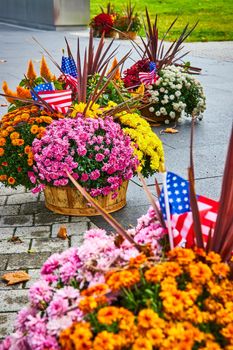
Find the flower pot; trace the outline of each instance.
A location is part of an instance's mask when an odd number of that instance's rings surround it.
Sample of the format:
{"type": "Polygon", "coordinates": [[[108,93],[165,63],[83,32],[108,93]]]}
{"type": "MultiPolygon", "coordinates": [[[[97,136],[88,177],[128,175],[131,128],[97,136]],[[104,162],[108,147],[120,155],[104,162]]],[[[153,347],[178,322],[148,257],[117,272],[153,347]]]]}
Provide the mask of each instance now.
{"type": "MultiPolygon", "coordinates": [[[[109,31],[111,32],[105,33],[105,38],[116,38],[114,39],[118,38],[118,33],[114,30],[109,31]]],[[[100,38],[102,36],[102,32],[97,29],[94,29],[93,34],[94,37],[100,38]]]]}
{"type": "Polygon", "coordinates": [[[137,33],[135,32],[128,31],[130,32],[119,32],[119,39],[124,40],[135,40],[137,36],[137,33]]]}
{"type": "MultiPolygon", "coordinates": [[[[93,216],[100,215],[96,209],[89,205],[87,201],[77,189],[68,186],[60,187],[46,186],[44,190],[45,200],[45,206],[50,210],[56,213],[67,215],[78,216],[93,216]]],[[[124,181],[122,185],[118,191],[118,196],[112,200],[112,193],[106,196],[99,196],[94,198],[108,213],[118,211],[126,205],[126,194],[128,185],[128,181],[124,181]]]]}
{"type": "Polygon", "coordinates": [[[165,123],[165,120],[169,120],[169,122],[177,122],[180,116],[180,113],[176,113],[176,114],[175,118],[171,118],[171,117],[167,115],[168,116],[157,116],[156,117],[155,112],[150,112],[149,110],[150,106],[147,106],[140,109],[140,110],[142,117],[143,117],[150,123],[165,123]]]}

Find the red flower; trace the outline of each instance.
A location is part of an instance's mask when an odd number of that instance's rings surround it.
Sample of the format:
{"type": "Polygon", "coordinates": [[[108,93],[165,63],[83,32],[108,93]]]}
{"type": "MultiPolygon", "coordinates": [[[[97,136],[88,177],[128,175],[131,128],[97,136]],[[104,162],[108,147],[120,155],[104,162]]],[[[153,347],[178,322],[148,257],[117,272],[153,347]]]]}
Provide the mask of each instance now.
{"type": "Polygon", "coordinates": [[[99,30],[101,35],[103,32],[107,33],[111,31],[113,26],[113,18],[111,15],[103,13],[101,13],[93,18],[93,27],[99,30]]]}
{"type": "Polygon", "coordinates": [[[145,59],[137,61],[133,66],[132,66],[128,69],[124,71],[124,76],[123,81],[125,86],[127,87],[131,87],[138,86],[141,84],[139,78],[139,72],[149,72],[150,70],[149,65],[149,61],[148,59],[145,59]]]}

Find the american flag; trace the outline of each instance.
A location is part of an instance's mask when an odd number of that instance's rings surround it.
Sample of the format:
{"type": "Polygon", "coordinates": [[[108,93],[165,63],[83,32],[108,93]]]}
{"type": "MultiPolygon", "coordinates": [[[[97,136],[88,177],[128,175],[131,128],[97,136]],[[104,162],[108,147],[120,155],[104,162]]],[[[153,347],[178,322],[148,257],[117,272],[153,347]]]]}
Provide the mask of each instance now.
{"type": "Polygon", "coordinates": [[[72,57],[68,57],[62,56],[61,68],[63,72],[65,75],[69,75],[75,78],[77,77],[77,68],[73,58],[72,57]]]}
{"type": "MultiPolygon", "coordinates": [[[[193,219],[190,205],[189,186],[189,182],[177,175],[168,171],[166,180],[168,192],[168,196],[171,216],[171,221],[172,227],[175,233],[174,241],[174,245],[176,245],[182,240],[186,240],[186,247],[191,247],[194,243],[194,236],[193,219]]],[[[207,243],[209,233],[211,229],[214,229],[216,221],[219,203],[213,200],[203,196],[198,195],[197,198],[198,207],[200,215],[201,225],[204,243],[207,243]]],[[[163,215],[166,221],[166,215],[164,197],[164,190],[162,190],[159,200],[160,205],[163,215]]]]}
{"type": "Polygon", "coordinates": [[[38,93],[41,99],[42,99],[50,105],[54,110],[63,114],[66,114],[72,102],[72,91],[70,90],[55,90],[51,91],[43,91],[38,93]]]}
{"type": "Polygon", "coordinates": [[[139,72],[139,78],[140,82],[146,85],[156,84],[155,83],[157,79],[156,72],[156,64],[154,62],[150,62],[149,66],[150,70],[150,72],[139,72]]]}
{"type": "Polygon", "coordinates": [[[65,73],[64,78],[66,84],[65,88],[69,90],[70,89],[74,91],[72,92],[76,92],[77,90],[77,78],[74,77],[68,74],[66,74],[65,73]]]}
{"type": "MultiPolygon", "coordinates": [[[[43,91],[50,91],[54,90],[54,84],[52,83],[43,83],[41,84],[40,84],[34,87],[34,91],[37,92],[37,94],[43,91]]],[[[33,100],[37,101],[38,100],[37,96],[33,93],[33,91],[31,91],[31,95],[33,99],[33,100]]]]}

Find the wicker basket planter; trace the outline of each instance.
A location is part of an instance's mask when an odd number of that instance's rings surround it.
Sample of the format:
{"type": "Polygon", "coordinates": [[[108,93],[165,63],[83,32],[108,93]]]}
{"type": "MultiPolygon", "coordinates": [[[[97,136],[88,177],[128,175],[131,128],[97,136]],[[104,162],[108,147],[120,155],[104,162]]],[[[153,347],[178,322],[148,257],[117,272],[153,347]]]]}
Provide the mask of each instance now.
{"type": "MultiPolygon", "coordinates": [[[[44,190],[45,200],[45,204],[48,209],[56,213],[67,215],[78,216],[93,216],[100,215],[95,208],[91,207],[86,200],[77,189],[68,186],[60,187],[47,186],[44,190]]],[[[128,181],[124,181],[118,192],[118,196],[114,199],[111,198],[112,194],[105,196],[100,196],[95,198],[98,202],[108,213],[118,211],[126,205],[126,194],[128,185],[128,181]]]]}
{"type": "Polygon", "coordinates": [[[133,32],[130,31],[126,32],[119,32],[119,39],[124,40],[135,40],[137,36],[137,32],[133,32]]]}
{"type": "MultiPolygon", "coordinates": [[[[105,38],[113,38],[117,39],[118,37],[118,33],[114,30],[109,31],[111,32],[105,33],[105,38]]],[[[95,29],[94,28],[93,36],[99,38],[103,35],[102,34],[99,30],[95,29]]]]}
{"type": "Polygon", "coordinates": [[[164,120],[169,120],[169,122],[177,122],[180,116],[180,113],[177,113],[175,118],[172,119],[170,116],[156,116],[154,112],[150,112],[148,106],[147,106],[140,109],[141,115],[150,123],[163,123],[166,121],[164,120]]]}

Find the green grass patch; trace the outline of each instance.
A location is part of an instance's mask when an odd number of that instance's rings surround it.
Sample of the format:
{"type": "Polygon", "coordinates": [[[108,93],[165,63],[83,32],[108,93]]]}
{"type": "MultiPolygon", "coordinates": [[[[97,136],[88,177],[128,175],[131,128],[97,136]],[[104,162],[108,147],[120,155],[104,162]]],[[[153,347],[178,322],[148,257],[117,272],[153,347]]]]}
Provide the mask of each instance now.
{"type": "MultiPolygon", "coordinates": [[[[180,34],[182,29],[186,23],[190,23],[191,26],[197,21],[199,21],[198,25],[187,41],[226,41],[233,40],[233,0],[161,0],[132,0],[132,4],[135,4],[137,13],[140,14],[142,18],[145,17],[145,7],[147,7],[153,20],[158,13],[158,18],[159,36],[161,37],[175,17],[178,16],[178,20],[169,38],[171,40],[175,39],[180,34]]],[[[100,12],[99,5],[104,6],[109,1],[91,0],[91,18],[100,12]]],[[[122,12],[123,3],[125,5],[127,0],[123,2],[120,0],[112,0],[111,2],[118,11],[122,12]]],[[[144,35],[144,31],[142,30],[139,35],[144,35]]]]}

